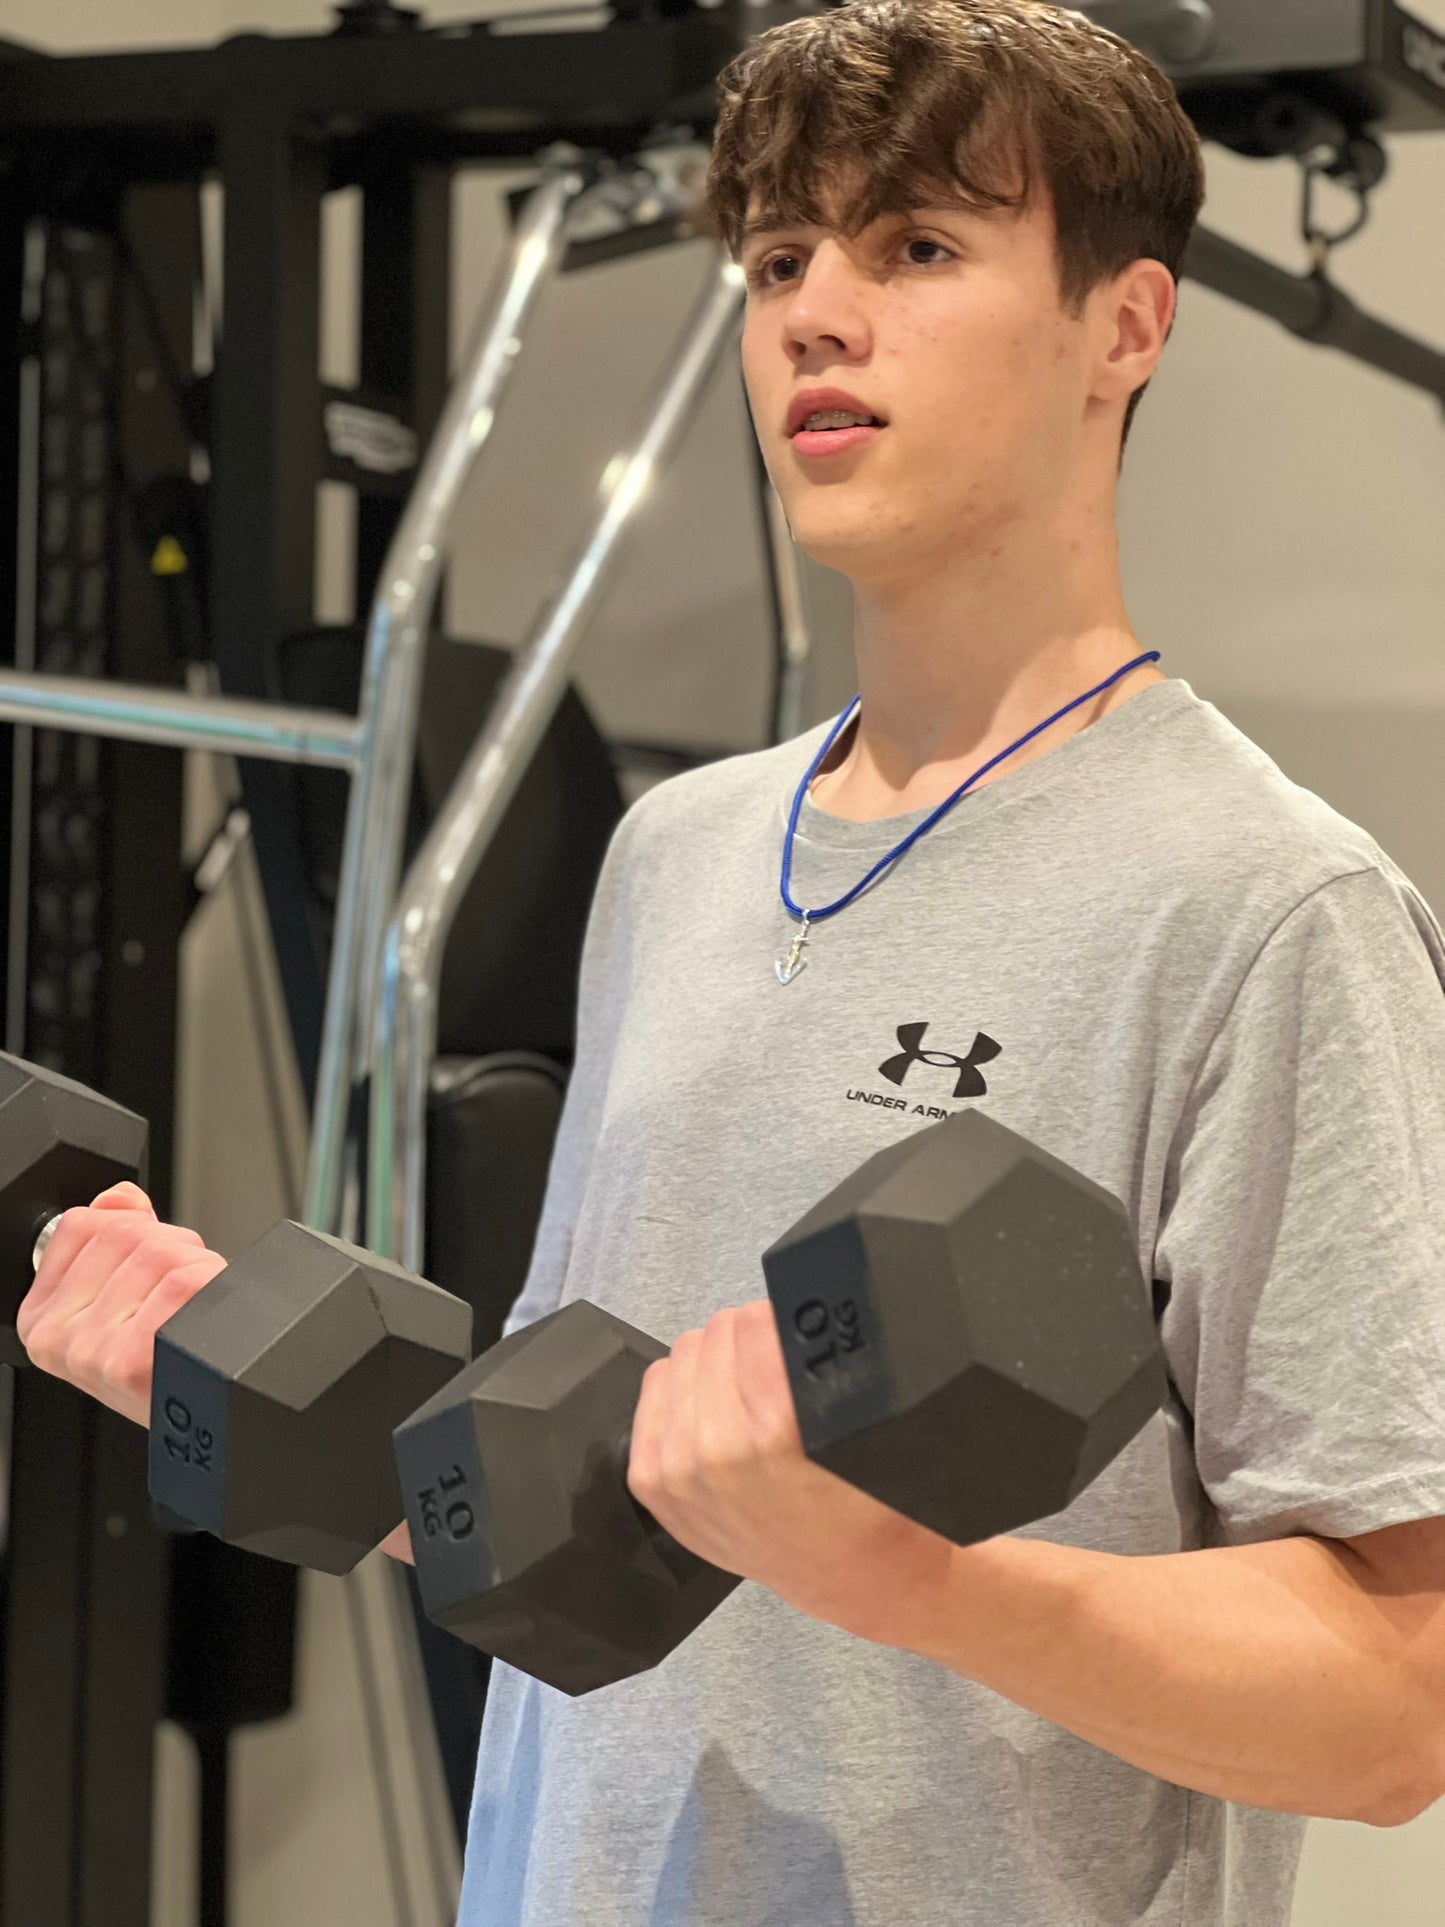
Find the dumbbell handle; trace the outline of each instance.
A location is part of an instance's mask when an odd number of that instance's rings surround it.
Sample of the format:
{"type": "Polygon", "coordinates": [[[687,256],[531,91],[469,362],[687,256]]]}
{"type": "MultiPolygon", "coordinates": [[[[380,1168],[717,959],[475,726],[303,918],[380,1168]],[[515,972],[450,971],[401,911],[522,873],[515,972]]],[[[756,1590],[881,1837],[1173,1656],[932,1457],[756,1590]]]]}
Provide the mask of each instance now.
{"type": "Polygon", "coordinates": [[[32,1255],[33,1270],[38,1271],[48,1246],[65,1214],[61,1211],[49,1216],[43,1220],[35,1240],[32,1255]]]}

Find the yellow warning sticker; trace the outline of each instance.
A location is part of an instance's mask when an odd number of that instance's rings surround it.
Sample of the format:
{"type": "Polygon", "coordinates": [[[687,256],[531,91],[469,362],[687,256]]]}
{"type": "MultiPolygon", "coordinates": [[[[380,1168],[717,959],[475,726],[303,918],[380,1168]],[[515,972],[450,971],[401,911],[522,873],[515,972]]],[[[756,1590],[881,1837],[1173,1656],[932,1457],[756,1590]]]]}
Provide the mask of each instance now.
{"type": "Polygon", "coordinates": [[[161,538],[153,553],[150,564],[151,572],[158,576],[174,576],[186,571],[189,565],[186,555],[180,544],[173,536],[168,535],[161,538]]]}

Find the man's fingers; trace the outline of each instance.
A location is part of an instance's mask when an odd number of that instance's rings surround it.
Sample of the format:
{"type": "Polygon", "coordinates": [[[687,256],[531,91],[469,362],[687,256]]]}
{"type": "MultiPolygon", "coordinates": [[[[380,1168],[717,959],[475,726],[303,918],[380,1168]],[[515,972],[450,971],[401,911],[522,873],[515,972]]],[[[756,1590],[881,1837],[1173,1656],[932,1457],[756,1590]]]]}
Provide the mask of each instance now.
{"type": "Polygon", "coordinates": [[[671,1369],[671,1359],[663,1359],[650,1365],[644,1375],[633,1417],[628,1454],[627,1476],[629,1488],[640,1503],[648,1504],[647,1493],[655,1489],[659,1453],[658,1444],[667,1396],[666,1380],[671,1369]]]}
{"type": "Polygon", "coordinates": [[[160,1226],[152,1215],[119,1210],[97,1211],[87,1208],[67,1214],[46,1252],[35,1281],[16,1314],[16,1332],[28,1351],[32,1333],[39,1322],[56,1317],[67,1321],[83,1313],[137,1253],[148,1252],[151,1284],[181,1258],[206,1249],[200,1235],[184,1227],[160,1226]]]}
{"type": "Polygon", "coordinates": [[[134,1310],[132,1315],[112,1331],[105,1367],[105,1381],[138,1407],[136,1411],[116,1403],[116,1407],[143,1424],[148,1422],[156,1335],[167,1322],[225,1267],[216,1253],[206,1252],[203,1256],[168,1273],[134,1310]]]}
{"type": "Polygon", "coordinates": [[[801,1450],[801,1437],[772,1303],[761,1299],[742,1307],[734,1318],[738,1392],[757,1435],[766,1441],[794,1444],[801,1450]]]}
{"type": "Polygon", "coordinates": [[[134,1210],[148,1214],[153,1219],[157,1219],[158,1215],[150,1198],[140,1186],[130,1181],[120,1181],[96,1197],[88,1208],[94,1210],[134,1210]]]}
{"type": "Polygon", "coordinates": [[[89,1308],[89,1321],[98,1328],[113,1332],[142,1313],[150,1314],[153,1300],[164,1297],[168,1283],[178,1276],[197,1277],[203,1272],[206,1283],[226,1267],[224,1258],[206,1249],[197,1238],[195,1246],[179,1240],[162,1245],[153,1241],[143,1244],[124,1261],[102,1287],[89,1308]]]}
{"type": "Polygon", "coordinates": [[[128,1320],[113,1328],[88,1320],[43,1323],[35,1333],[32,1359],[39,1367],[67,1381],[125,1417],[143,1425],[148,1423],[156,1330],[215,1275],[207,1256],[168,1274],[128,1320]]]}
{"type": "Polygon", "coordinates": [[[696,1474],[696,1424],[699,1387],[705,1353],[705,1334],[697,1329],[683,1333],[672,1348],[663,1423],[658,1436],[660,1477],[670,1490],[681,1492],[687,1488],[696,1474]]]}
{"type": "Polygon", "coordinates": [[[693,1379],[703,1334],[689,1330],[678,1339],[667,1358],[654,1362],[645,1373],[632,1424],[628,1471],[628,1486],[640,1503],[648,1506],[675,1476],[679,1439],[686,1429],[686,1414],[690,1411],[693,1379]]]}
{"type": "Polygon", "coordinates": [[[76,1310],[92,1300],[115,1269],[153,1229],[153,1222],[138,1212],[109,1211],[97,1214],[87,1207],[66,1214],[48,1245],[35,1280],[17,1313],[16,1332],[28,1349],[28,1332],[60,1299],[76,1310]]]}
{"type": "Polygon", "coordinates": [[[693,1443],[700,1463],[711,1470],[724,1470],[748,1458],[752,1435],[750,1416],[740,1394],[738,1341],[739,1319],[737,1312],[729,1309],[712,1317],[705,1328],[699,1355],[693,1410],[693,1443]]]}

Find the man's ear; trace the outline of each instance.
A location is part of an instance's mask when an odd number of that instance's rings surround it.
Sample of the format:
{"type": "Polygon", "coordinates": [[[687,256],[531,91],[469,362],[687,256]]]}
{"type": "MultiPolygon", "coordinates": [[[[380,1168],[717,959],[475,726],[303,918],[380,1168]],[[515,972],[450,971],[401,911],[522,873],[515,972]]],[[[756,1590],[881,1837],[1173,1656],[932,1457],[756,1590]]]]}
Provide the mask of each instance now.
{"type": "Polygon", "coordinates": [[[1096,371],[1095,396],[1104,401],[1126,401],[1153,377],[1170,334],[1177,309],[1178,291],[1174,276],[1162,262],[1140,258],[1099,292],[1106,352],[1096,371]]]}

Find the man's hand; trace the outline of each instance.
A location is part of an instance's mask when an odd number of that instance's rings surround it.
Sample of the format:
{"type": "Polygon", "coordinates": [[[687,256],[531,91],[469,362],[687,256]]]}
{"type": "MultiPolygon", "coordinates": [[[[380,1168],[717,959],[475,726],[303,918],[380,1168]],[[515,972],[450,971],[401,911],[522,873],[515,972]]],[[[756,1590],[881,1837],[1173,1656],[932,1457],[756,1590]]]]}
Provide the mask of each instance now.
{"type": "Polygon", "coordinates": [[[953,1547],[810,1461],[803,1450],[772,1307],[763,1300],[717,1314],[702,1331],[689,1332],[646,1375],[633,1427],[628,1479],[632,1494],[678,1541],[716,1565],[765,1585],[802,1612],[868,1638],[883,1638],[898,1625],[900,1592],[931,1596],[945,1582],[953,1547]]]}
{"type": "Polygon", "coordinates": [[[34,1284],[18,1310],[15,1330],[33,1363],[143,1426],[148,1425],[155,1336],[159,1327],[227,1265],[192,1229],[160,1223],[147,1195],[134,1184],[121,1183],[100,1195],[91,1206],[66,1211],[48,1245],[34,1284]]]}

